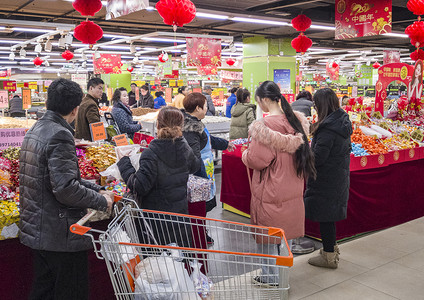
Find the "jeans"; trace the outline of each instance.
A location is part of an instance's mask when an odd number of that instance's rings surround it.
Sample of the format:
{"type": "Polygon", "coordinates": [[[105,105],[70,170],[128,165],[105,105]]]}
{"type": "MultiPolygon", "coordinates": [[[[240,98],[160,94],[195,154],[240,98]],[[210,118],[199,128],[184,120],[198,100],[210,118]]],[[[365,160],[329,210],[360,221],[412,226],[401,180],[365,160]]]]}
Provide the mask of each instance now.
{"type": "MultiPolygon", "coordinates": [[[[274,259],[271,260],[266,258],[261,258],[261,265],[262,263],[261,272],[261,281],[268,283],[279,283],[279,269],[276,265],[276,260],[274,259]]],[[[270,244],[257,244],[257,253],[261,254],[274,255],[280,255],[280,245],[274,244],[276,245],[270,244]]],[[[291,250],[293,240],[287,240],[287,244],[291,250]]]]}

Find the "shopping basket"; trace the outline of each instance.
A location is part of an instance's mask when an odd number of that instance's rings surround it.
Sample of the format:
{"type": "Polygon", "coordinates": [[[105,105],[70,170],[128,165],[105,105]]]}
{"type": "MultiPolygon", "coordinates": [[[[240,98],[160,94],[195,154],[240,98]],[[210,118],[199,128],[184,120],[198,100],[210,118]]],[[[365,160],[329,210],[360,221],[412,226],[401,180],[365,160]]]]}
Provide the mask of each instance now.
{"type": "Polygon", "coordinates": [[[289,268],[294,262],[282,229],[271,228],[194,216],[140,209],[134,201],[115,196],[115,216],[104,232],[83,225],[93,213],[88,214],[77,223],[70,226],[70,232],[90,237],[97,257],[105,260],[115,293],[117,299],[242,299],[287,299],[289,286],[289,268]],[[192,262],[198,262],[209,281],[208,289],[204,290],[195,285],[197,292],[193,292],[193,282],[188,275],[193,272],[192,262]],[[271,285],[262,285],[253,279],[261,274],[263,268],[273,270],[278,283],[271,285]],[[206,250],[206,233],[214,238],[214,245],[206,250]],[[140,276],[136,279],[136,265],[140,263],[144,266],[140,276]],[[167,286],[164,292],[160,287],[148,284],[154,282],[167,286]],[[185,277],[181,271],[181,265],[185,266],[185,277]],[[267,254],[272,253],[277,247],[279,254],[267,254]]]}

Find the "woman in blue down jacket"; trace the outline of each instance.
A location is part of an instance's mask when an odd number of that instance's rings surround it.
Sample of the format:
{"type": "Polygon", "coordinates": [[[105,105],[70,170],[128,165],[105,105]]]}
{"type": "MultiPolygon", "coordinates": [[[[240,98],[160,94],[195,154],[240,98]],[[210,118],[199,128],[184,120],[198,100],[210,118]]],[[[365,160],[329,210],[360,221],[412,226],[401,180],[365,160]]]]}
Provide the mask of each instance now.
{"type": "Polygon", "coordinates": [[[112,99],[113,107],[111,113],[115,121],[118,126],[121,133],[126,133],[131,138],[133,138],[135,132],[139,131],[142,127],[140,123],[136,121],[134,121],[132,117],[132,113],[128,105],[129,101],[127,90],[122,87],[115,90],[112,99]]]}

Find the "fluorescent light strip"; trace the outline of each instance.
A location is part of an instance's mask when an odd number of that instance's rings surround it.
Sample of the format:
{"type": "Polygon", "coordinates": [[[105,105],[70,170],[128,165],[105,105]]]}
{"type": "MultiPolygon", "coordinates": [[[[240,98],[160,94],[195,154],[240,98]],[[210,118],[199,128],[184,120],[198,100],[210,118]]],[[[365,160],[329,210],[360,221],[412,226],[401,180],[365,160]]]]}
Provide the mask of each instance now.
{"type": "Polygon", "coordinates": [[[397,33],[391,32],[393,33],[386,33],[382,35],[389,36],[402,38],[406,38],[410,37],[406,34],[397,33]]]}
{"type": "Polygon", "coordinates": [[[0,44],[19,44],[24,42],[26,41],[21,40],[23,41],[19,40],[0,40],[0,44]]]}
{"type": "Polygon", "coordinates": [[[330,30],[335,30],[335,27],[331,26],[317,25],[311,25],[310,28],[315,29],[330,30]]]}
{"type": "Polygon", "coordinates": [[[103,34],[103,37],[108,38],[128,38],[132,36],[123,35],[107,34],[103,34]]]}
{"type": "Polygon", "coordinates": [[[31,32],[44,33],[53,32],[54,30],[47,29],[31,28],[26,28],[14,27],[10,29],[14,31],[25,32],[31,32]]]}
{"type": "Polygon", "coordinates": [[[142,40],[150,41],[161,42],[176,43],[174,42],[179,43],[183,43],[187,42],[185,40],[171,39],[160,38],[156,38],[144,37],[146,38],[142,38],[142,40]]]}
{"type": "MultiPolygon", "coordinates": [[[[107,6],[107,1],[101,1],[101,2],[103,6],[107,6]]],[[[64,0],[67,2],[73,2],[76,0],[64,0]]]]}
{"type": "Polygon", "coordinates": [[[196,17],[205,18],[215,19],[219,19],[224,20],[229,19],[229,16],[224,15],[212,14],[210,13],[196,12],[196,17]]]}
{"type": "Polygon", "coordinates": [[[275,25],[284,26],[288,26],[289,24],[288,22],[284,22],[268,20],[258,19],[250,18],[238,17],[234,17],[229,19],[236,22],[243,22],[260,24],[275,25]]]}

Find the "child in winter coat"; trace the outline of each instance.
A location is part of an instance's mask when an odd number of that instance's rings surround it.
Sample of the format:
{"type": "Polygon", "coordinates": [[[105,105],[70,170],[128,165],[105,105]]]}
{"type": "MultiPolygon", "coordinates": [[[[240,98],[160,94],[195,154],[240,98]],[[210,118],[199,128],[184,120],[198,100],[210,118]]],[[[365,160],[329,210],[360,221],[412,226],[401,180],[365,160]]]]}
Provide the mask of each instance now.
{"type": "Polygon", "coordinates": [[[231,110],[231,121],[230,130],[229,134],[230,140],[241,138],[248,138],[248,128],[256,118],[256,105],[250,103],[250,92],[246,89],[239,89],[236,93],[236,97],[237,101],[231,110]]]}
{"type": "MultiPolygon", "coordinates": [[[[187,142],[182,135],[182,129],[184,118],[180,110],[174,107],[165,107],[160,110],[157,120],[158,135],[141,154],[139,164],[139,169],[136,171],[132,165],[129,157],[123,157],[117,164],[123,179],[132,193],[136,195],[140,208],[184,214],[188,214],[187,187],[188,177],[200,168],[200,160],[196,158],[187,142]]],[[[156,238],[162,244],[168,244],[174,241],[181,246],[190,246],[186,233],[168,235],[160,232],[160,226],[154,226],[159,231],[157,232],[153,229],[156,238]]],[[[178,227],[173,230],[187,230],[182,226],[178,227]]]]}
{"type": "MultiPolygon", "coordinates": [[[[304,179],[309,176],[315,176],[315,170],[313,160],[313,155],[306,136],[309,132],[309,124],[305,116],[301,113],[293,111],[287,100],[283,97],[277,84],[266,80],[256,91],[256,98],[259,105],[264,112],[269,112],[269,116],[253,122],[249,129],[249,134],[252,139],[248,149],[243,152],[242,159],[244,164],[253,170],[251,189],[252,196],[251,203],[251,224],[284,229],[287,241],[304,235],[304,219],[305,213],[303,199],[304,179]]],[[[263,267],[261,275],[254,278],[253,282],[258,285],[273,286],[278,286],[278,269],[274,267],[263,267]]],[[[266,250],[270,252],[263,254],[278,255],[280,245],[265,247],[258,243],[259,252],[266,250]]]]}

